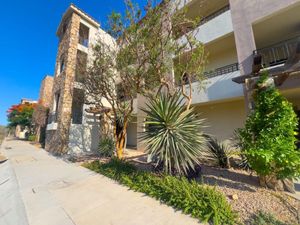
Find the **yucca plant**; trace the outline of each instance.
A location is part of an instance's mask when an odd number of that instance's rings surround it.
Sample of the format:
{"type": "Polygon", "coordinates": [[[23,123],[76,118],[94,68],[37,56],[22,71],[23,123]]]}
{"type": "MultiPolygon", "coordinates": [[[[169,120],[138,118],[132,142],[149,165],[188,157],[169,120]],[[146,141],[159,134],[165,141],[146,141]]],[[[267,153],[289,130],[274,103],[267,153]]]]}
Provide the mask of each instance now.
{"type": "Polygon", "coordinates": [[[113,139],[109,137],[102,137],[99,142],[99,146],[98,147],[100,155],[104,157],[112,157],[114,153],[115,149],[115,143],[113,139]]]}
{"type": "Polygon", "coordinates": [[[142,109],[146,114],[146,127],[145,132],[141,135],[141,139],[146,142],[146,150],[152,160],[156,162],[156,166],[162,166],[164,172],[171,174],[188,175],[190,172],[195,170],[195,166],[199,164],[199,159],[201,156],[202,152],[206,147],[206,140],[201,130],[204,126],[204,120],[199,118],[199,115],[194,112],[193,108],[187,109],[183,104],[182,97],[177,93],[172,96],[162,93],[156,98],[149,100],[146,109],[142,109]]]}
{"type": "Polygon", "coordinates": [[[230,166],[229,158],[234,154],[232,147],[229,143],[223,142],[218,141],[217,139],[208,135],[207,134],[208,143],[208,147],[205,156],[205,158],[219,166],[223,168],[229,168],[230,166]]]}

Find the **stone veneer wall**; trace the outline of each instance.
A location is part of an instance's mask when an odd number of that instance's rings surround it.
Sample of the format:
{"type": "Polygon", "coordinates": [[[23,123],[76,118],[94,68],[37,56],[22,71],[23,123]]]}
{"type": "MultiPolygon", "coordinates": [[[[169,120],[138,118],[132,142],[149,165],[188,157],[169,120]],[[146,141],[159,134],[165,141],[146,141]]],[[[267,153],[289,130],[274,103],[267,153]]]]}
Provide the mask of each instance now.
{"type": "Polygon", "coordinates": [[[48,130],[46,133],[46,144],[45,148],[46,150],[54,153],[61,154],[67,153],[70,123],[71,123],[71,114],[73,86],[74,82],[76,63],[76,58],[78,42],[78,36],[80,24],[80,17],[77,13],[73,13],[69,18],[69,24],[67,29],[59,45],[57,57],[56,62],[56,75],[54,79],[53,92],[51,103],[50,112],[54,110],[53,109],[54,97],[56,93],[60,92],[60,97],[57,114],[57,122],[58,126],[56,130],[48,130]],[[64,55],[65,67],[64,71],[60,74],[57,74],[58,69],[62,55],[64,55]]]}
{"type": "Polygon", "coordinates": [[[51,106],[52,93],[53,85],[53,81],[54,81],[53,77],[49,76],[46,76],[42,81],[40,91],[39,98],[40,104],[48,108],[51,106]]]}

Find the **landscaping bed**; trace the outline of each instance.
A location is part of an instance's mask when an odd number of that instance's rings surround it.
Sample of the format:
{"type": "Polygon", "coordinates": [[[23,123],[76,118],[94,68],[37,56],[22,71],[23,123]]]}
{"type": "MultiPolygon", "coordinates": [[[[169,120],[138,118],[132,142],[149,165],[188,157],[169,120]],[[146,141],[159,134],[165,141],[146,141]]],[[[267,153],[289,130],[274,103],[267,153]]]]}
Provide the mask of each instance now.
{"type": "Polygon", "coordinates": [[[131,164],[114,159],[109,162],[106,160],[101,162],[98,160],[82,164],[87,168],[117,181],[135,191],[142,192],[186,213],[202,221],[208,221],[213,224],[234,224],[257,225],[292,225],[299,224],[300,216],[300,202],[282,192],[276,192],[263,188],[258,185],[258,177],[244,170],[232,169],[224,169],[206,166],[202,166],[202,175],[201,182],[197,181],[190,182],[185,179],[153,173],[146,171],[138,169],[131,164]]]}
{"type": "Polygon", "coordinates": [[[274,215],[278,220],[283,221],[288,224],[300,224],[300,201],[297,200],[289,196],[283,192],[277,192],[260,187],[259,184],[258,178],[255,174],[251,174],[244,170],[232,169],[226,169],[204,166],[202,166],[202,178],[203,182],[211,186],[214,186],[218,190],[225,194],[233,209],[238,212],[244,224],[248,225],[249,224],[254,225],[251,219],[261,211],[274,215]]]}
{"type": "Polygon", "coordinates": [[[232,225],[237,224],[237,215],[231,208],[224,195],[215,189],[204,184],[200,184],[195,181],[190,182],[186,179],[143,171],[135,169],[136,167],[126,162],[113,159],[107,163],[101,163],[98,161],[82,164],[87,168],[113,179],[135,191],[139,191],[157,199],[166,204],[185,213],[197,218],[202,222],[208,221],[211,223],[216,225],[221,224],[232,225]]]}

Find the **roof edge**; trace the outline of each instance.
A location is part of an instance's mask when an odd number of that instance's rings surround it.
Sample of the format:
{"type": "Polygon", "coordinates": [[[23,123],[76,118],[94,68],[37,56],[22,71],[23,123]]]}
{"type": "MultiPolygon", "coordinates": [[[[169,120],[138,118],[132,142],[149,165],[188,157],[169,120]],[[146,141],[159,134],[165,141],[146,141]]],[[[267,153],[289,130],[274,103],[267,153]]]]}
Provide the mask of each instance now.
{"type": "Polygon", "coordinates": [[[73,13],[76,13],[92,25],[96,27],[96,28],[100,28],[100,23],[95,19],[93,17],[86,13],[81,9],[74,4],[72,2],[65,12],[62,17],[60,23],[56,32],[56,35],[59,36],[60,34],[61,29],[64,21],[65,21],[67,17],[73,13]]]}

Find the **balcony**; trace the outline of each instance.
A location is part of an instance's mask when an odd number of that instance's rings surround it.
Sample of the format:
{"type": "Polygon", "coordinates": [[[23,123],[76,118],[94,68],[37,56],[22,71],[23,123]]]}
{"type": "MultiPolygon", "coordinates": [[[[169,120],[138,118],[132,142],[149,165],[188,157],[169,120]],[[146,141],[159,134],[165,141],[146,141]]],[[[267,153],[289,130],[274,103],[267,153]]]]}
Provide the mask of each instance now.
{"type": "MultiPolygon", "coordinates": [[[[243,90],[242,86],[237,84],[232,81],[232,78],[240,76],[240,70],[239,72],[238,62],[233,64],[227,65],[216,69],[212,71],[203,74],[208,78],[204,81],[202,81],[201,87],[205,87],[200,89],[199,88],[199,82],[192,82],[192,104],[199,104],[212,102],[217,101],[223,101],[231,99],[239,98],[243,98],[243,90]]],[[[189,88],[187,85],[186,88],[187,92],[189,92],[189,88]]]]}
{"type": "Polygon", "coordinates": [[[204,71],[204,76],[209,79],[210,78],[211,78],[219,76],[230,73],[234,72],[239,70],[239,66],[238,63],[232,63],[234,64],[227,65],[216,69],[211,71],[205,72],[204,71]]]}
{"type": "MultiPolygon", "coordinates": [[[[204,72],[204,76],[207,80],[208,79],[220,76],[227,74],[232,73],[236,71],[239,71],[239,68],[238,63],[234,63],[234,64],[227,65],[210,71],[204,72]]],[[[177,81],[177,85],[179,86],[182,85],[182,81],[177,81]]],[[[196,82],[196,80],[192,78],[192,83],[196,82]]],[[[184,84],[188,84],[188,80],[186,80],[184,84]]]]}
{"type": "MultiPolygon", "coordinates": [[[[197,40],[205,44],[215,40],[233,32],[233,28],[232,23],[231,14],[229,5],[226,5],[226,6],[220,9],[205,17],[200,21],[199,26],[194,30],[189,32],[193,32],[197,40]]],[[[184,36],[178,39],[179,44],[180,43],[185,43],[186,41],[184,36]]]]}
{"type": "Polygon", "coordinates": [[[261,63],[263,67],[271,67],[275,66],[282,65],[292,56],[296,49],[298,44],[300,41],[300,36],[297,36],[297,37],[283,41],[277,43],[260,49],[258,49],[253,52],[254,56],[254,57],[261,56],[261,63]]]}
{"type": "Polygon", "coordinates": [[[228,5],[226,5],[226,6],[220,9],[205,17],[200,20],[199,26],[204,24],[212,20],[222,14],[230,10],[230,6],[228,5]]]}

